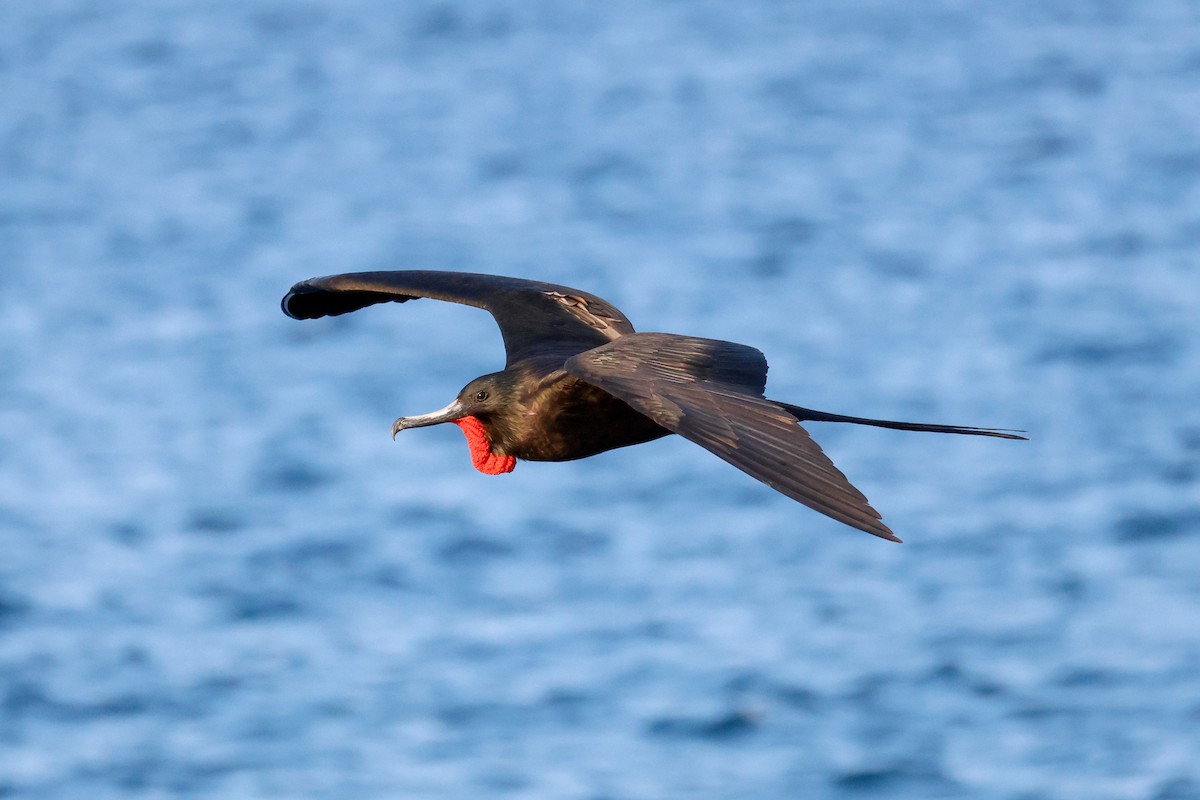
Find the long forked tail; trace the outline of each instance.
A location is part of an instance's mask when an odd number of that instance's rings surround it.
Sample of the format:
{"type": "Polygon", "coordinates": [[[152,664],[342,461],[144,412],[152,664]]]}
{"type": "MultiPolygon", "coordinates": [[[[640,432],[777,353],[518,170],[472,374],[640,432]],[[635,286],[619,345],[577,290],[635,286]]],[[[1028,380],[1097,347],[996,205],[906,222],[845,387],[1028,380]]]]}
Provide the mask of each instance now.
{"type": "Polygon", "coordinates": [[[1026,436],[1018,435],[1026,431],[1010,429],[988,428],[904,422],[862,418],[819,411],[772,400],[777,403],[800,421],[813,421],[851,423],[902,430],[976,435],[1018,440],[1029,440],[1026,436]]]}

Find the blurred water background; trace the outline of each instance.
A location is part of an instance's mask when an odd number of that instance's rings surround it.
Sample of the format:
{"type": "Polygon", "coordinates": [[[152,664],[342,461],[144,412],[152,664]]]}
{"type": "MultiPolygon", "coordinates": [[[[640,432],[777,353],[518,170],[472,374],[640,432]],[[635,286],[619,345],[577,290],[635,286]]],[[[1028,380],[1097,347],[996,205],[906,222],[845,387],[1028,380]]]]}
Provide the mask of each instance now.
{"type": "Polygon", "coordinates": [[[1200,9],[1188,0],[649,2],[0,1],[0,798],[1003,798],[1200,798],[1200,9]],[[772,396],[811,407],[867,416],[1029,428],[1030,444],[812,424],[811,431],[908,543],[894,546],[820,517],[676,438],[565,465],[521,464],[511,477],[477,475],[453,426],[387,436],[392,418],[442,407],[467,380],[502,364],[500,339],[486,313],[426,301],[302,324],[283,317],[277,301],[292,282],[313,275],[383,268],[445,268],[535,277],[587,289],[618,304],[640,328],[733,339],[769,354],[772,396]]]}

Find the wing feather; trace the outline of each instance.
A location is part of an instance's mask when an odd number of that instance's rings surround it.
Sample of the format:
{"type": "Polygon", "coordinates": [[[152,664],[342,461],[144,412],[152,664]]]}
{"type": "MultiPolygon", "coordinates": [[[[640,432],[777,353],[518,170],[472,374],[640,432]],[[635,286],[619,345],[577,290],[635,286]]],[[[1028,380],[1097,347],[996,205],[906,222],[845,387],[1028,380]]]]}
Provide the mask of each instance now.
{"type": "Polygon", "coordinates": [[[605,300],[583,291],[553,284],[484,274],[413,270],[351,273],[314,278],[295,284],[282,300],[283,311],[293,318],[308,319],[349,313],[373,304],[427,298],[468,305],[489,311],[498,323],[510,364],[541,352],[581,352],[635,331],[632,324],[619,310],[605,300]]]}
{"type": "Polygon", "coordinates": [[[761,353],[753,348],[722,341],[655,333],[632,334],[568,359],[566,371],[620,398],[661,425],[707,449],[738,468],[789,497],[839,521],[882,538],[899,541],[870,504],[786,410],[763,396],[767,366],[761,353]]]}

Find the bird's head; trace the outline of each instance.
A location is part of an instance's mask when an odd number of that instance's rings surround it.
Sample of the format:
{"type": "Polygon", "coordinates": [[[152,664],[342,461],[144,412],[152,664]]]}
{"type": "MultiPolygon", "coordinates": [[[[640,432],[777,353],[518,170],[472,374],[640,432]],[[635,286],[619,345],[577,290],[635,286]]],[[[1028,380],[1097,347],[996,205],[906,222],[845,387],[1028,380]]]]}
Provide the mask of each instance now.
{"type": "Polygon", "coordinates": [[[401,430],[450,422],[459,426],[466,435],[474,467],[486,474],[500,474],[510,472],[515,468],[516,457],[494,451],[497,444],[497,423],[506,410],[510,410],[516,394],[516,381],[511,373],[499,372],[475,378],[461,390],[455,400],[443,409],[423,415],[397,418],[392,427],[393,439],[401,430]]]}

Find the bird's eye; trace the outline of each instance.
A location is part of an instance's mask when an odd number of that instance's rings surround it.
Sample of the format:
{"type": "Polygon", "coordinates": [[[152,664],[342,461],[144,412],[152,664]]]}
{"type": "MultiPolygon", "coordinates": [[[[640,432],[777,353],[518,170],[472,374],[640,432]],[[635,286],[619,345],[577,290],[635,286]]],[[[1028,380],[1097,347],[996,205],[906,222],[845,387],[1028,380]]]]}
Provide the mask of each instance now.
{"type": "Polygon", "coordinates": [[[489,395],[486,390],[479,390],[474,396],[474,400],[477,402],[481,402],[486,401],[489,395]]]}

